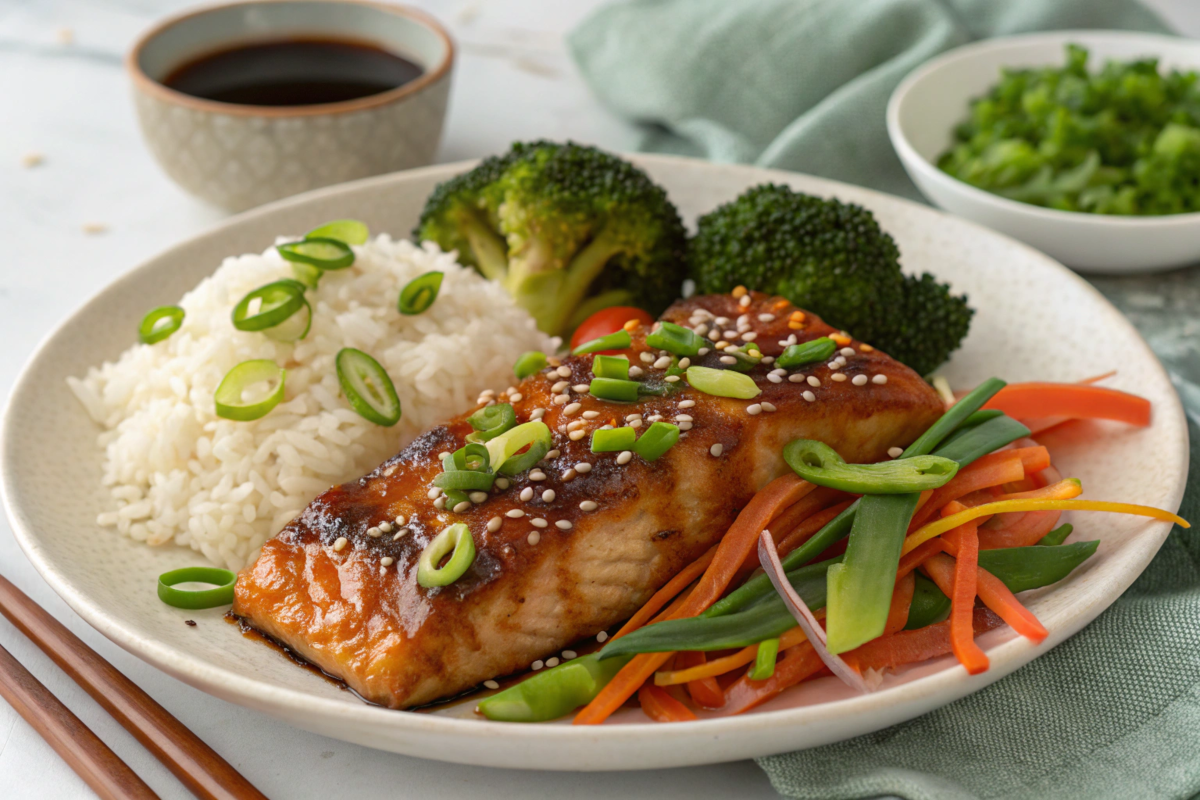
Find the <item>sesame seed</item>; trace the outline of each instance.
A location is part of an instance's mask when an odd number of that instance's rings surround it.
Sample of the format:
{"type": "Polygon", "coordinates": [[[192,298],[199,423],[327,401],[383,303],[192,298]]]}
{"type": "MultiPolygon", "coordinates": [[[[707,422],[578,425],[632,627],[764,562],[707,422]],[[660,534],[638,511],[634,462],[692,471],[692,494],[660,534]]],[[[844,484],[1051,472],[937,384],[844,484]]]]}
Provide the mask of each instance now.
{"type": "Polygon", "coordinates": [[[641,419],[639,418],[631,421],[627,423],[628,427],[636,429],[641,427],[643,423],[641,419]]]}
{"type": "Polygon", "coordinates": [[[501,490],[505,490],[509,488],[511,484],[507,478],[503,477],[497,477],[494,483],[495,487],[501,490]]]}
{"type": "Polygon", "coordinates": [[[513,393],[509,395],[509,403],[515,403],[521,401],[523,398],[523,394],[519,393],[513,393]]]}
{"type": "Polygon", "coordinates": [[[348,539],[345,537],[338,537],[335,541],[332,548],[336,551],[340,551],[344,549],[348,544],[348,539]]]}
{"type": "Polygon", "coordinates": [[[525,512],[520,509],[512,509],[505,513],[508,518],[516,519],[524,516],[525,512]]]}
{"type": "Polygon", "coordinates": [[[705,356],[710,352],[710,348],[705,347],[701,347],[698,351],[698,356],[705,356]]]}
{"type": "Polygon", "coordinates": [[[793,374],[788,377],[788,382],[799,383],[804,382],[805,376],[798,374],[793,374]]]}
{"type": "Polygon", "coordinates": [[[379,530],[384,533],[389,533],[392,529],[392,523],[388,521],[383,521],[378,526],[379,530]]]}
{"type": "Polygon", "coordinates": [[[679,414],[674,418],[678,421],[693,421],[693,417],[689,415],[685,414],[679,414]]]}
{"type": "Polygon", "coordinates": [[[590,500],[586,500],[579,503],[579,508],[583,511],[588,512],[596,510],[599,505],[595,502],[590,500]]]}
{"type": "Polygon", "coordinates": [[[575,465],[575,469],[578,473],[583,474],[590,472],[592,469],[592,464],[588,462],[581,462],[575,465]]]}
{"type": "Polygon", "coordinates": [[[587,393],[590,388],[588,384],[577,384],[571,387],[574,392],[579,393],[587,393]]]}
{"type": "Polygon", "coordinates": [[[710,448],[710,454],[715,457],[720,457],[723,452],[723,445],[720,443],[715,443],[710,448]]]}
{"type": "Polygon", "coordinates": [[[809,402],[814,402],[816,398],[815,394],[808,390],[807,390],[802,393],[802,397],[809,402]]]}
{"type": "Polygon", "coordinates": [[[434,507],[440,510],[444,509],[446,504],[446,499],[443,497],[439,497],[433,503],[434,507]]]}
{"type": "Polygon", "coordinates": [[[555,524],[559,529],[564,531],[572,529],[572,523],[566,520],[558,520],[555,524]]]}
{"type": "Polygon", "coordinates": [[[746,408],[746,412],[751,415],[756,415],[760,414],[763,410],[761,404],[756,403],[750,405],[746,408]]]}
{"type": "Polygon", "coordinates": [[[572,468],[569,468],[561,474],[561,479],[564,481],[569,481],[573,480],[576,476],[576,470],[572,468]]]}
{"type": "Polygon", "coordinates": [[[723,356],[719,359],[720,363],[731,365],[737,363],[737,359],[732,356],[723,356]]]}
{"type": "Polygon", "coordinates": [[[682,431],[687,431],[692,429],[693,423],[689,421],[678,422],[678,428],[682,431]]]}
{"type": "Polygon", "coordinates": [[[751,298],[749,294],[742,296],[739,302],[739,306],[744,308],[749,306],[751,303],[751,298]]]}
{"type": "Polygon", "coordinates": [[[624,419],[628,422],[628,421],[632,421],[636,419],[641,419],[642,413],[636,412],[626,416],[624,419]]]}
{"type": "Polygon", "coordinates": [[[728,330],[723,333],[723,338],[726,340],[733,340],[737,338],[739,334],[739,331],[733,330],[728,330]]]}
{"type": "Polygon", "coordinates": [[[600,416],[600,412],[593,410],[589,410],[582,413],[583,418],[590,420],[598,418],[600,416]]]}
{"type": "Polygon", "coordinates": [[[847,380],[847,376],[843,373],[839,372],[835,372],[830,376],[833,381],[838,382],[843,382],[847,380]]]}
{"type": "Polygon", "coordinates": [[[775,315],[770,313],[763,313],[758,315],[758,320],[762,322],[770,322],[775,319],[775,315]]]}
{"type": "Polygon", "coordinates": [[[769,365],[775,362],[775,357],[767,355],[762,357],[761,362],[765,365],[769,365]]]}
{"type": "Polygon", "coordinates": [[[476,491],[469,493],[468,497],[472,503],[479,504],[485,502],[488,498],[487,493],[482,491],[476,491]]]}
{"type": "Polygon", "coordinates": [[[843,347],[839,352],[840,356],[850,357],[855,355],[855,350],[850,347],[843,347]]]}
{"type": "Polygon", "coordinates": [[[721,351],[729,347],[729,343],[723,340],[717,342],[714,346],[715,350],[721,351]]]}
{"type": "Polygon", "coordinates": [[[519,499],[523,502],[527,502],[533,499],[534,493],[532,487],[526,487],[521,491],[519,495],[519,499]]]}
{"type": "Polygon", "coordinates": [[[513,394],[517,393],[517,388],[513,386],[509,386],[505,391],[506,394],[513,394]]]}
{"type": "Polygon", "coordinates": [[[555,405],[564,405],[568,403],[570,399],[568,395],[564,394],[557,394],[552,397],[552,403],[555,405]]]}
{"type": "Polygon", "coordinates": [[[537,530],[533,530],[528,534],[527,538],[527,542],[531,545],[537,545],[540,541],[541,537],[541,533],[537,530]]]}
{"type": "Polygon", "coordinates": [[[601,631],[596,635],[596,639],[598,643],[604,643],[608,639],[608,635],[605,631],[601,631]]]}
{"type": "Polygon", "coordinates": [[[674,383],[680,381],[681,377],[677,375],[669,375],[664,378],[665,382],[670,383],[674,383]]]}
{"type": "Polygon", "coordinates": [[[381,559],[381,565],[385,567],[390,566],[394,563],[394,559],[391,557],[386,557],[386,556],[381,559]]]}
{"type": "Polygon", "coordinates": [[[771,403],[765,401],[761,404],[765,412],[775,412],[777,409],[775,405],[771,403]]]}
{"type": "Polygon", "coordinates": [[[533,671],[537,671],[543,668],[544,664],[541,660],[536,660],[531,664],[531,668],[533,671]]]}
{"type": "Polygon", "coordinates": [[[563,414],[567,416],[571,416],[577,413],[579,413],[582,407],[580,403],[574,402],[566,406],[563,410],[563,414]]]}
{"type": "Polygon", "coordinates": [[[396,527],[402,527],[406,521],[404,515],[398,515],[393,522],[396,527]]]}
{"type": "Polygon", "coordinates": [[[546,412],[546,410],[542,408],[538,408],[531,412],[530,417],[531,421],[541,420],[546,412]]]}
{"type": "Polygon", "coordinates": [[[686,357],[679,360],[678,367],[681,369],[685,370],[691,365],[690,358],[686,357]]]}
{"type": "Polygon", "coordinates": [[[820,380],[814,376],[807,376],[807,382],[809,386],[815,387],[819,387],[821,384],[820,380]]]}
{"type": "Polygon", "coordinates": [[[755,332],[747,332],[741,334],[741,339],[746,342],[753,341],[757,338],[758,334],[755,332]]]}
{"type": "Polygon", "coordinates": [[[407,528],[403,528],[396,533],[393,537],[393,541],[397,541],[406,535],[410,534],[411,530],[407,528]]]}
{"type": "Polygon", "coordinates": [[[553,490],[547,489],[542,494],[541,499],[545,502],[549,503],[555,501],[556,494],[553,490]]]}
{"type": "Polygon", "coordinates": [[[558,665],[561,661],[556,657],[552,657],[546,660],[545,665],[548,668],[552,668],[558,665]]]}
{"type": "Polygon", "coordinates": [[[629,373],[630,378],[641,378],[644,374],[644,370],[638,366],[634,365],[629,368],[629,373]]]}
{"type": "Polygon", "coordinates": [[[894,459],[900,457],[904,452],[902,448],[895,446],[889,448],[887,452],[889,456],[894,459]]]}
{"type": "Polygon", "coordinates": [[[631,461],[632,457],[632,451],[623,451],[618,454],[616,461],[617,465],[623,465],[627,464],[631,461]]]}
{"type": "Polygon", "coordinates": [[[887,376],[882,374],[878,374],[871,377],[871,382],[877,385],[885,385],[887,382],[887,376]]]}
{"type": "Polygon", "coordinates": [[[685,400],[678,403],[678,407],[682,409],[691,408],[695,406],[695,400],[685,400]]]}
{"type": "Polygon", "coordinates": [[[496,516],[489,520],[486,527],[488,532],[492,532],[493,533],[499,530],[502,525],[502,517],[496,516]]]}
{"type": "Polygon", "coordinates": [[[772,373],[767,375],[768,381],[775,384],[779,384],[783,382],[783,378],[778,375],[772,373]]]}
{"type": "Polygon", "coordinates": [[[572,650],[565,650],[561,653],[564,660],[571,660],[577,658],[577,653],[572,650]]]}
{"type": "Polygon", "coordinates": [[[652,364],[655,360],[655,356],[650,352],[643,352],[638,356],[642,362],[646,364],[652,364]]]}
{"type": "Polygon", "coordinates": [[[574,420],[567,425],[566,430],[569,431],[573,431],[582,428],[586,423],[582,420],[574,420]]]}
{"type": "Polygon", "coordinates": [[[430,489],[427,493],[428,499],[435,500],[440,496],[441,490],[435,487],[430,489]]]}
{"type": "Polygon", "coordinates": [[[493,396],[497,393],[492,389],[485,389],[479,393],[481,397],[487,396],[488,397],[493,396]]]}
{"type": "Polygon", "coordinates": [[[535,518],[530,520],[531,524],[538,528],[543,528],[547,527],[548,523],[545,519],[541,518],[535,518]]]}
{"type": "Polygon", "coordinates": [[[546,479],[546,474],[542,471],[537,469],[533,469],[529,474],[529,479],[532,481],[542,481],[546,479]]]}
{"type": "Polygon", "coordinates": [[[564,365],[557,367],[556,372],[560,377],[565,378],[569,378],[572,373],[571,369],[567,366],[564,365]]]}
{"type": "Polygon", "coordinates": [[[454,506],[452,510],[456,513],[463,513],[470,508],[471,504],[469,501],[462,501],[454,506]]]}
{"type": "Polygon", "coordinates": [[[694,332],[698,335],[703,336],[708,332],[709,328],[707,324],[703,322],[695,323],[694,332]]]}
{"type": "Polygon", "coordinates": [[[380,527],[372,527],[367,530],[367,535],[373,538],[377,538],[381,536],[383,532],[380,527]]]}
{"type": "Polygon", "coordinates": [[[492,690],[499,689],[500,685],[497,681],[490,679],[484,681],[483,685],[488,689],[492,690]]]}
{"type": "Polygon", "coordinates": [[[663,356],[653,362],[653,367],[657,369],[665,369],[671,365],[671,358],[668,356],[663,356]]]}
{"type": "Polygon", "coordinates": [[[713,319],[714,324],[721,326],[725,326],[730,322],[729,318],[721,316],[723,317],[717,317],[713,319]]]}
{"type": "Polygon", "coordinates": [[[653,422],[660,421],[664,418],[659,414],[653,414],[645,419],[646,421],[653,422]]]}
{"type": "Polygon", "coordinates": [[[568,381],[563,380],[559,381],[552,385],[551,390],[554,393],[560,393],[570,386],[568,381]]]}
{"type": "Polygon", "coordinates": [[[867,375],[860,375],[862,374],[854,376],[851,380],[852,384],[856,386],[861,386],[865,385],[868,381],[867,375]]]}
{"type": "Polygon", "coordinates": [[[586,436],[587,432],[583,430],[573,430],[568,434],[568,438],[572,441],[578,441],[586,436]]]}
{"type": "MultiPolygon", "coordinates": [[[[548,451],[542,460],[551,460],[557,458],[561,455],[561,451],[557,449],[553,449],[548,451]]],[[[580,425],[583,423],[577,421],[571,425],[580,425]]]]}
{"type": "Polygon", "coordinates": [[[718,341],[721,337],[721,333],[720,329],[714,326],[708,333],[708,338],[713,341],[718,341]]]}

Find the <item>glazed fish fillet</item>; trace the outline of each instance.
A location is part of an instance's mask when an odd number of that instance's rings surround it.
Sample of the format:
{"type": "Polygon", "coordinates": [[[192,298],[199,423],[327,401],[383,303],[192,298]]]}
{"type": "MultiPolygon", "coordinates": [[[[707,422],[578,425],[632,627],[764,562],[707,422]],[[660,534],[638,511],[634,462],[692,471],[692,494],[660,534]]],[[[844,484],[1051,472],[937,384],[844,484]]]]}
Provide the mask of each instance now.
{"type": "MultiPolygon", "coordinates": [[[[431,430],[367,476],[325,492],[263,548],[257,561],[239,575],[233,612],[371,701],[394,708],[412,707],[457,694],[491,678],[519,671],[628,618],[671,576],[716,543],[755,492],[787,469],[780,454],[785,443],[800,437],[831,444],[848,462],[886,459],[888,448],[908,445],[941,414],[942,404],[935,392],[914,372],[880,352],[852,340],[837,357],[788,372],[760,364],[750,373],[763,392],[751,401],[708,396],[680,382],[664,396],[647,396],[635,405],[603,401],[587,395],[592,356],[563,358],[494,398],[513,405],[518,423],[543,415],[554,436],[554,448],[537,468],[513,478],[461,514],[439,507],[430,496],[431,481],[441,470],[439,454],[457,450],[472,430],[464,415],[431,430]],[[417,584],[417,560],[423,548],[439,532],[456,521],[468,524],[478,553],[468,572],[448,587],[425,589],[417,584]],[[626,454],[590,452],[591,431],[604,425],[624,426],[639,413],[643,430],[657,417],[685,428],[678,443],[652,464],[626,454]]],[[[748,301],[721,294],[680,301],[662,319],[698,329],[714,342],[711,350],[692,364],[722,368],[720,342],[756,341],[765,356],[778,356],[787,344],[838,333],[778,298],[754,293],[748,301]]],[[[663,353],[646,350],[644,327],[633,330],[631,360],[648,386],[666,387],[663,353]]]]}

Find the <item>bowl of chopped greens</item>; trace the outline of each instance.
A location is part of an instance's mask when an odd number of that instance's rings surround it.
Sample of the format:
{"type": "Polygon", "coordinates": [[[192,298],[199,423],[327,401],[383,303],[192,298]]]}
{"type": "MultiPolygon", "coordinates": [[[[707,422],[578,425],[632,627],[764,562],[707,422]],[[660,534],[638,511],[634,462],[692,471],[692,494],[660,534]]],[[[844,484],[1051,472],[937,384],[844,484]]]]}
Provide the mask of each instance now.
{"type": "Polygon", "coordinates": [[[1200,43],[1168,36],[1112,31],[1062,31],[984,41],[955,49],[918,68],[894,91],[886,114],[890,138],[910,177],[933,204],[1017,238],[1082,271],[1124,273],[1158,270],[1200,262],[1200,43]]]}

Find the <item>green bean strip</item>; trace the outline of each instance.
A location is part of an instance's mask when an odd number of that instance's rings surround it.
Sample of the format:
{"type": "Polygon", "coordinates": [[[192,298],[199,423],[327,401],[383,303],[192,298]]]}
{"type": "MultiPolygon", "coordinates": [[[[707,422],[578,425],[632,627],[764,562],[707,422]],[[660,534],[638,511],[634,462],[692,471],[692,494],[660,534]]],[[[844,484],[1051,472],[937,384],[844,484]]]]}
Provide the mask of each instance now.
{"type": "Polygon", "coordinates": [[[989,378],[952,406],[903,453],[900,458],[929,454],[950,434],[969,418],[1007,384],[998,378],[989,378]]]}
{"type": "Polygon", "coordinates": [[[951,601],[934,583],[923,575],[915,573],[915,581],[914,592],[910,605],[909,613],[904,630],[915,630],[942,621],[949,616],[951,605],[951,601]]]}
{"type": "Polygon", "coordinates": [[[758,681],[765,680],[773,676],[780,643],[780,638],[770,638],[759,643],[754,664],[748,673],[748,679],[758,681]]]}
{"type": "Polygon", "coordinates": [[[1073,530],[1073,526],[1067,523],[1046,534],[1037,544],[1041,546],[1060,546],[1069,537],[1073,530]]]}

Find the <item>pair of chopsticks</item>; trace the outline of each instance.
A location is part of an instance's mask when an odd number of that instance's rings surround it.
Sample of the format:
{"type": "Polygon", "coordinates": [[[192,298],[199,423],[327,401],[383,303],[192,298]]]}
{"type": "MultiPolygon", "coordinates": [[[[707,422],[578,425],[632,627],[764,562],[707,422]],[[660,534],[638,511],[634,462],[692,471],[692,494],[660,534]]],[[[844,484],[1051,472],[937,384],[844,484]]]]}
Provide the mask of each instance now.
{"type": "MultiPolygon", "coordinates": [[[[31,640],[160,761],[197,797],[203,800],[266,800],[265,796],[182,723],[5,578],[0,575],[0,612],[31,640]]],[[[32,725],[103,800],[150,800],[158,798],[151,788],[6,650],[0,647],[0,694],[32,725]]]]}

